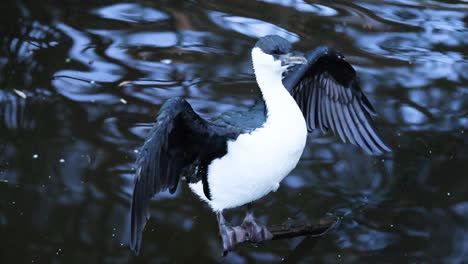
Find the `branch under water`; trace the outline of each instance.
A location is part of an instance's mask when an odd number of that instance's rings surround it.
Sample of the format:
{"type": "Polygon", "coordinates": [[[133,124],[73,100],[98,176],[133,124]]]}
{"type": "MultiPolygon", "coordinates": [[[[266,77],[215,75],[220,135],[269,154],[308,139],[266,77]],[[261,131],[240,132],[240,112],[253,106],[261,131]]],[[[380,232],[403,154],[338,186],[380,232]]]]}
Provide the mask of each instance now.
{"type": "MultiPolygon", "coordinates": [[[[266,229],[272,234],[272,238],[267,240],[274,240],[287,239],[301,236],[314,237],[318,237],[322,236],[326,234],[338,226],[340,220],[336,217],[327,217],[320,219],[319,224],[292,224],[288,223],[280,225],[267,226],[266,229]]],[[[248,242],[251,242],[246,234],[246,230],[241,226],[237,226],[233,228],[237,234],[235,237],[235,245],[237,245],[248,242]]],[[[226,256],[229,251],[224,251],[223,255],[226,256]]]]}
{"type": "Polygon", "coordinates": [[[267,227],[273,236],[272,240],[286,239],[301,236],[307,236],[318,237],[324,235],[333,229],[337,226],[339,222],[338,218],[331,219],[327,218],[328,219],[322,219],[319,224],[308,224],[290,225],[286,224],[274,226],[269,226],[267,227]]]}

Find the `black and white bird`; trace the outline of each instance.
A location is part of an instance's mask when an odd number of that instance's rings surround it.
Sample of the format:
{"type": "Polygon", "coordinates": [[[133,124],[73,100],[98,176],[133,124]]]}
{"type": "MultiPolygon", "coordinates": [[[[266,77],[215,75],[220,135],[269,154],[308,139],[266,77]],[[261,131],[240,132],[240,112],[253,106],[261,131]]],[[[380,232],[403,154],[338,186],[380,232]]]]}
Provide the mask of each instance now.
{"type": "Polygon", "coordinates": [[[302,56],[292,51],[292,45],[282,37],[270,35],[259,39],[251,51],[253,68],[261,96],[249,110],[241,112],[228,112],[209,120],[202,118],[195,112],[187,101],[181,98],[170,98],[162,106],[151,131],[139,154],[131,208],[131,247],[136,254],[140,251],[143,230],[149,217],[148,206],[151,198],[162,191],[175,192],[181,179],[185,180],[193,192],[206,202],[217,215],[224,250],[233,249],[238,236],[246,236],[254,243],[269,239],[271,235],[265,226],[257,224],[250,209],[241,227],[231,227],[223,217],[223,210],[249,204],[271,192],[277,190],[281,182],[297,164],[305,147],[308,132],[318,128],[325,133],[330,130],[345,142],[349,142],[360,147],[369,154],[379,154],[390,150],[377,134],[372,121],[375,111],[361,89],[354,69],[341,54],[327,47],[319,47],[302,56]]]}

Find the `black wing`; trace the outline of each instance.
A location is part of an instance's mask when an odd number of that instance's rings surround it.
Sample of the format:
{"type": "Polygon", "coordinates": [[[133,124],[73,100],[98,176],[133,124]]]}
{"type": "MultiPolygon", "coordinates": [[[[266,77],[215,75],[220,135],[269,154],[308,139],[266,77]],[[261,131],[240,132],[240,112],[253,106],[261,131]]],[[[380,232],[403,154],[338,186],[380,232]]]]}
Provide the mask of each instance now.
{"type": "Polygon", "coordinates": [[[308,64],[300,66],[286,76],[283,82],[285,86],[290,92],[302,111],[306,120],[308,131],[319,128],[324,133],[330,129],[344,141],[349,140],[352,144],[357,145],[370,154],[379,154],[385,151],[390,151],[389,147],[382,141],[377,133],[372,121],[372,116],[376,115],[375,110],[360,88],[359,81],[353,68],[344,58],[341,54],[326,47],[320,47],[306,54],[308,64]]]}
{"type": "Polygon", "coordinates": [[[130,243],[132,249],[137,255],[140,249],[143,230],[148,218],[148,205],[151,198],[158,193],[168,189],[171,194],[175,192],[181,175],[192,167],[197,167],[194,175],[187,175],[187,181],[192,182],[203,181],[205,195],[210,199],[210,195],[206,177],[206,167],[213,159],[225,155],[227,147],[227,139],[236,135],[234,130],[227,134],[225,129],[208,122],[195,113],[187,101],[180,98],[171,98],[163,105],[157,117],[156,122],[141,150],[137,159],[137,167],[131,207],[131,230],[130,243]]]}

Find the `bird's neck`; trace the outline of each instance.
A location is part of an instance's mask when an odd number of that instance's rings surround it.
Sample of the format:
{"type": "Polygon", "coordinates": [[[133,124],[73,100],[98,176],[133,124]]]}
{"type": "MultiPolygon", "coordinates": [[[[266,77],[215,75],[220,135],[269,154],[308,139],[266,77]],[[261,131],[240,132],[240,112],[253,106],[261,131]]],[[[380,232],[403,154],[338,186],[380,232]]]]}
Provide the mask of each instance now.
{"type": "Polygon", "coordinates": [[[265,103],[267,110],[268,116],[271,116],[271,114],[277,112],[281,112],[282,107],[288,104],[292,98],[283,85],[282,80],[281,72],[276,72],[269,69],[265,69],[261,67],[257,67],[256,68],[254,64],[254,69],[257,82],[262,94],[263,99],[265,103]]]}
{"type": "Polygon", "coordinates": [[[283,85],[282,80],[281,72],[270,71],[254,65],[255,73],[258,85],[261,91],[266,108],[266,120],[262,127],[266,136],[268,141],[280,141],[287,136],[289,142],[282,147],[282,151],[292,155],[301,154],[304,148],[307,136],[307,129],[305,120],[301,110],[295,100],[283,85]]]}

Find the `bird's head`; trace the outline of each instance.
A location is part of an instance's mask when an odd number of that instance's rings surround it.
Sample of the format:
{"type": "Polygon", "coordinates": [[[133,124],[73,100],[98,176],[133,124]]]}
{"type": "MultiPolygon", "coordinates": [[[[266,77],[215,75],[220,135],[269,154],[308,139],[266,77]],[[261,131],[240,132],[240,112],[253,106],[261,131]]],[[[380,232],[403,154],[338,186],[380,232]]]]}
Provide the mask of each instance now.
{"type": "Polygon", "coordinates": [[[256,75],[258,71],[267,72],[281,76],[283,72],[287,70],[290,67],[297,64],[306,64],[307,62],[306,58],[298,53],[293,51],[291,43],[282,37],[275,35],[267,35],[267,36],[260,38],[252,50],[252,60],[256,75]]]}

